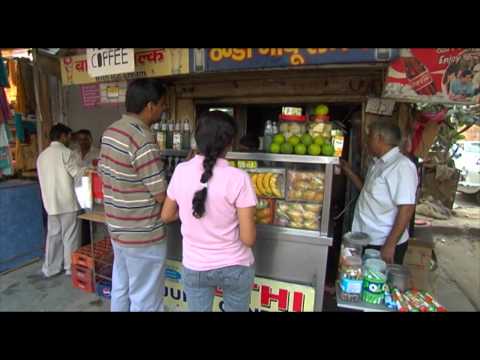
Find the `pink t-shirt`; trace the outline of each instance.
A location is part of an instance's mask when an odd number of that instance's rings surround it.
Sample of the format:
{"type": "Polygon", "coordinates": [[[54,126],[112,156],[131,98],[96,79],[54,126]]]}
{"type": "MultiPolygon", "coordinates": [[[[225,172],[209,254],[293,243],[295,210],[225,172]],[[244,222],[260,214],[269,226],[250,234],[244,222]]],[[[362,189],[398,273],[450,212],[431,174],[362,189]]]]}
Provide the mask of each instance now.
{"type": "Polygon", "coordinates": [[[254,257],[251,249],[245,246],[239,238],[239,223],[236,209],[256,206],[256,195],[250,177],[246,172],[230,166],[226,160],[218,159],[213,171],[213,175],[208,182],[208,192],[205,204],[205,213],[199,220],[193,216],[192,202],[195,192],[202,189],[200,179],[204,171],[203,166],[204,157],[198,155],[189,161],[179,164],[175,170],[167,190],[168,197],[177,202],[179,209],[179,216],[182,223],[181,228],[183,239],[183,265],[191,270],[200,271],[206,271],[234,265],[251,266],[254,262],[254,257]]]}

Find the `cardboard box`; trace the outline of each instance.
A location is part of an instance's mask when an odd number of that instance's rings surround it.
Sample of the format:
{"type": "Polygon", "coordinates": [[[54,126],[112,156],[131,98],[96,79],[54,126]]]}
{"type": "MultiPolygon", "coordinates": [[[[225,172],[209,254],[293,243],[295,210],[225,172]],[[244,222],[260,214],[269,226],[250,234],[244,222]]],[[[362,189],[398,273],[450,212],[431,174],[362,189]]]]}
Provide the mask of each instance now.
{"type": "Polygon", "coordinates": [[[433,290],[431,277],[431,273],[428,269],[426,270],[420,266],[410,265],[406,265],[410,272],[411,277],[410,278],[410,287],[415,288],[420,290],[424,290],[432,293],[433,290]]]}
{"type": "Polygon", "coordinates": [[[404,261],[404,265],[407,266],[410,271],[411,277],[411,286],[421,290],[432,291],[431,276],[430,265],[434,246],[432,241],[428,241],[431,239],[414,238],[409,239],[409,244],[404,261]]]}
{"type": "Polygon", "coordinates": [[[423,270],[429,270],[432,257],[433,249],[433,242],[423,241],[420,239],[410,238],[408,247],[404,261],[404,265],[411,266],[409,265],[415,266],[423,270]]]}

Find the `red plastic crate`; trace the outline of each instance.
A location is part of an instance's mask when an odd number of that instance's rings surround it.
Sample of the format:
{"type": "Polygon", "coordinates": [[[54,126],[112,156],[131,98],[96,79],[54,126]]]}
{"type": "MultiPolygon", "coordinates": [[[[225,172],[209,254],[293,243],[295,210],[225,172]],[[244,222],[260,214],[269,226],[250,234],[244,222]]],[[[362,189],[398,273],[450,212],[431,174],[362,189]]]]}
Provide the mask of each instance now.
{"type": "MultiPolygon", "coordinates": [[[[93,252],[96,261],[113,263],[113,248],[112,250],[110,239],[104,239],[94,243],[93,252]]],[[[72,254],[72,264],[77,265],[91,269],[93,269],[94,260],[92,256],[92,249],[90,244],[84,246],[80,248],[72,254]]]]}
{"type": "MultiPolygon", "coordinates": [[[[94,263],[94,258],[90,254],[78,253],[73,253],[72,256],[72,265],[82,266],[89,269],[93,269],[94,263]]],[[[95,265],[97,269],[100,263],[113,263],[113,253],[95,253],[95,265]]]]}
{"type": "Polygon", "coordinates": [[[71,277],[72,279],[72,283],[73,287],[80,289],[86,292],[95,292],[95,283],[93,277],[93,273],[90,269],[80,266],[76,265],[72,265],[71,271],[72,271],[71,277]]]}

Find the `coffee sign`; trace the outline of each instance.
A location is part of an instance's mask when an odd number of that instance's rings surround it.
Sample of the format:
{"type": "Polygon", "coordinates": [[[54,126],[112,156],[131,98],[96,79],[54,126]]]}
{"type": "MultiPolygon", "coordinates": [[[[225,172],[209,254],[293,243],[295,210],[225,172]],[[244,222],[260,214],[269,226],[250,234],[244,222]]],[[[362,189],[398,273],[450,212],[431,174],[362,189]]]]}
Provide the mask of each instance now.
{"type": "Polygon", "coordinates": [[[126,73],[130,73],[135,71],[135,63],[134,48],[87,48],[87,69],[90,76],[94,78],[109,75],[114,75],[126,73]]]}

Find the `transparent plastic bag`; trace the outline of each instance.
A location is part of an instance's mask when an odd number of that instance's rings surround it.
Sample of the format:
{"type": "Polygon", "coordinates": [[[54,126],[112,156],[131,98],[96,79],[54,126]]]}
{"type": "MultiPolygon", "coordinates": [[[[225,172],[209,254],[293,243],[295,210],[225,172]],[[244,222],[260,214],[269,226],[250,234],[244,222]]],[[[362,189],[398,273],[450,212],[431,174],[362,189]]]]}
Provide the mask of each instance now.
{"type": "Polygon", "coordinates": [[[277,201],[275,208],[275,225],[294,228],[312,230],[319,230],[320,226],[321,210],[321,204],[312,204],[291,202],[281,201],[277,201]]]}
{"type": "Polygon", "coordinates": [[[323,202],[324,196],[324,173],[317,171],[304,171],[290,170],[287,174],[287,195],[286,200],[289,201],[323,202]]]}
{"type": "Polygon", "coordinates": [[[272,224],[274,219],[274,205],[275,201],[273,199],[259,198],[258,197],[258,202],[257,204],[255,217],[257,225],[258,224],[272,224]]]}

